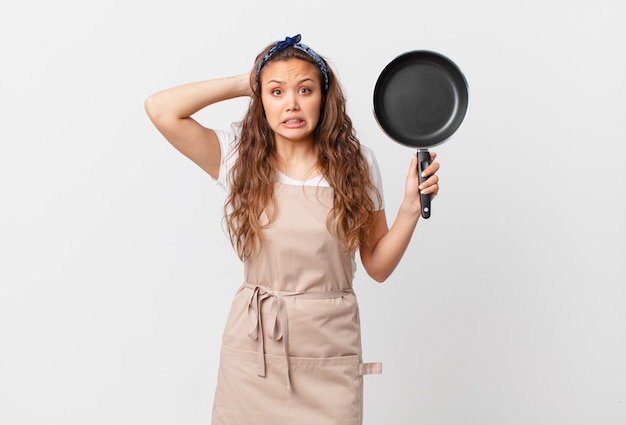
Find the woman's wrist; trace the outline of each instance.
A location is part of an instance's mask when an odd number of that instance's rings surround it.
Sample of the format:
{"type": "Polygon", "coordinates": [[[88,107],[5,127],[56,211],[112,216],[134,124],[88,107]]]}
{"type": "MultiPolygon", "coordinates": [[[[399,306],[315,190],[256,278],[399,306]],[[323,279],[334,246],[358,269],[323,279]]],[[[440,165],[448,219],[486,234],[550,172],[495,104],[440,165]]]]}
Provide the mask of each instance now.
{"type": "Polygon", "coordinates": [[[421,215],[421,209],[418,202],[417,204],[415,201],[404,198],[400,206],[398,214],[410,222],[417,223],[421,215]]]}

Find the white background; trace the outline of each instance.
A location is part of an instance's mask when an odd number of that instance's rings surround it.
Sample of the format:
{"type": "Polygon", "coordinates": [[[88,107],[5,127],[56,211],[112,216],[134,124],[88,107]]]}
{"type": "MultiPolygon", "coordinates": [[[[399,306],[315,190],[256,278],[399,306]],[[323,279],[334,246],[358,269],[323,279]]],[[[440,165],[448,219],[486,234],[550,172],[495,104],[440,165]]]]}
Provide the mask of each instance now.
{"type": "MultiPolygon", "coordinates": [[[[393,143],[376,125],[370,101],[378,73],[392,58],[408,50],[427,49],[442,52],[461,66],[471,87],[471,106],[465,123],[451,140],[438,147],[442,192],[433,204],[433,217],[420,223],[402,264],[387,282],[378,286],[359,269],[355,284],[361,304],[365,361],[383,361],[384,375],[365,377],[365,424],[525,424],[626,424],[626,201],[624,160],[626,137],[626,30],[623,6],[618,0],[440,1],[341,2],[112,0],[99,2],[34,0],[2,3],[0,14],[0,424],[66,425],[209,424],[221,334],[230,302],[243,274],[219,222],[224,195],[198,168],[172,148],[151,125],[143,110],[144,99],[152,92],[186,82],[247,72],[265,44],[297,33],[332,64],[346,90],[350,113],[362,142],[374,149],[382,170],[388,217],[395,218],[412,150],[393,143]]],[[[238,100],[208,108],[197,116],[205,125],[226,129],[241,117],[247,102],[238,100]]]]}

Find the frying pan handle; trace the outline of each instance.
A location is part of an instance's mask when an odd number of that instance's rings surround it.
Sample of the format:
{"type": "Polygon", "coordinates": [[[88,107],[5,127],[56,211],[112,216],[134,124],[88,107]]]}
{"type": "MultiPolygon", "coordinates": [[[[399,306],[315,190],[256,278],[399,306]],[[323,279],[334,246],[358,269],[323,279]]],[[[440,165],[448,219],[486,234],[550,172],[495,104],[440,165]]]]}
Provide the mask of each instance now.
{"type": "MultiPolygon", "coordinates": [[[[418,149],[417,153],[418,161],[417,172],[418,170],[418,179],[420,184],[426,181],[427,178],[422,176],[422,172],[430,165],[430,152],[426,149],[418,149]]],[[[431,212],[431,194],[423,194],[420,192],[421,209],[421,214],[424,219],[429,219],[431,212]]]]}

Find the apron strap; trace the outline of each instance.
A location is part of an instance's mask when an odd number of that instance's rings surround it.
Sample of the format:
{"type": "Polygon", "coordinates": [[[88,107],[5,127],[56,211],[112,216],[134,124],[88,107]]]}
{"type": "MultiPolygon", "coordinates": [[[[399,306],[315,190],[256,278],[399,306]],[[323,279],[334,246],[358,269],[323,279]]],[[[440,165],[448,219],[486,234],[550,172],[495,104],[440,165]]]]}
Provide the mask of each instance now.
{"type": "Polygon", "coordinates": [[[382,363],[378,362],[375,362],[371,363],[361,363],[359,366],[359,375],[378,374],[382,374],[382,363]]]}

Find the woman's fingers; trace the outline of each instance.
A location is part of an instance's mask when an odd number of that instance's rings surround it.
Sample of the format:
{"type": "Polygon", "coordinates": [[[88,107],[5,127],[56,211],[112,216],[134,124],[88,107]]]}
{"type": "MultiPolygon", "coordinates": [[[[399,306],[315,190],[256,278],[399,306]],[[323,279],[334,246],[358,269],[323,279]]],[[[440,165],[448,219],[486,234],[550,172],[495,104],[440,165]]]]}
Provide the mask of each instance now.
{"type": "Polygon", "coordinates": [[[432,175],[424,182],[419,186],[420,191],[424,194],[435,194],[438,192],[439,188],[439,177],[436,175],[432,175]]]}
{"type": "Polygon", "coordinates": [[[439,177],[435,174],[440,170],[440,165],[438,162],[434,161],[436,157],[436,153],[431,152],[431,163],[423,172],[423,176],[428,178],[419,186],[419,188],[422,194],[430,194],[432,199],[437,195],[440,187],[439,184],[439,177]]]}

